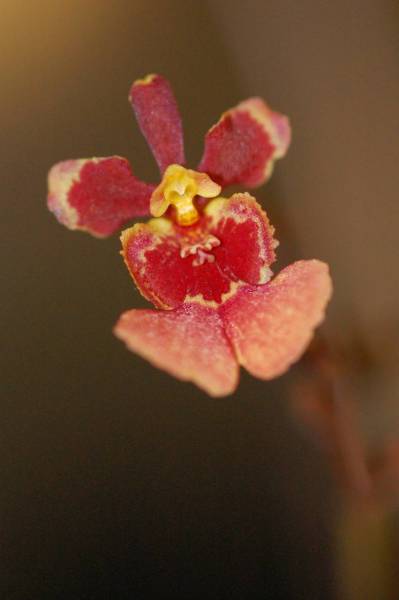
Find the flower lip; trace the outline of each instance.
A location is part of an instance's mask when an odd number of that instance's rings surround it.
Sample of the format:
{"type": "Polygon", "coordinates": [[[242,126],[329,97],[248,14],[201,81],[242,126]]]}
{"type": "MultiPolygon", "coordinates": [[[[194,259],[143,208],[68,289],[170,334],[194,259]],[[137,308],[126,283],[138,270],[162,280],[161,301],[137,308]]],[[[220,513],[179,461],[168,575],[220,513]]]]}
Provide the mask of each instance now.
{"type": "Polygon", "coordinates": [[[153,216],[158,217],[163,216],[170,206],[174,207],[175,219],[178,225],[183,226],[188,226],[192,225],[198,221],[200,217],[199,213],[194,203],[195,196],[201,196],[207,198],[213,198],[219,195],[221,187],[217,184],[205,173],[201,173],[187,169],[177,164],[173,164],[167,168],[160,184],[154,191],[151,197],[150,204],[150,211],[153,216]]]}
{"type": "Polygon", "coordinates": [[[125,263],[141,293],[158,308],[172,309],[189,301],[215,307],[223,303],[243,284],[260,285],[266,283],[272,275],[270,265],[274,262],[276,241],[273,236],[274,230],[263,211],[253,198],[247,194],[236,194],[229,199],[218,197],[208,203],[197,222],[190,227],[182,227],[167,217],[154,218],[147,224],[137,224],[123,233],[121,238],[125,263]]]}

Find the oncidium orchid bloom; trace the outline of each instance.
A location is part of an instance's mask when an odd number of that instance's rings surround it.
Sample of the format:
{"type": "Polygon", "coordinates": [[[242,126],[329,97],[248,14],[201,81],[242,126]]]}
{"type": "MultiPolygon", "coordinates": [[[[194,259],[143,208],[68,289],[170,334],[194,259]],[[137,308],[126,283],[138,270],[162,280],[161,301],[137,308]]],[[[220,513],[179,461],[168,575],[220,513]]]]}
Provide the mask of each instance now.
{"type": "Polygon", "coordinates": [[[290,127],[287,117],[273,111],[259,98],[250,98],[225,113],[206,135],[204,152],[197,171],[185,168],[182,126],[176,102],[169,83],[160,75],[150,75],[133,83],[129,97],[139,125],[160,168],[162,179],[158,186],[142,182],[133,175],[127,160],[118,156],[64,161],[50,169],[48,205],[59,221],[71,229],[84,230],[99,238],[109,235],[134,217],[152,215],[148,223],[139,223],[121,233],[122,255],[129,271],[141,294],[161,310],[133,309],[122,314],[114,329],[115,335],[126,343],[127,347],[179,379],[192,381],[212,396],[222,396],[233,392],[238,383],[240,365],[259,378],[267,380],[282,374],[302,355],[312,336],[314,329],[322,320],[332,287],[327,265],[319,260],[300,260],[282,270],[278,276],[271,280],[277,242],[267,216],[255,199],[247,193],[237,193],[228,198],[221,195],[222,188],[236,183],[251,188],[262,184],[270,177],[275,160],[285,155],[290,142],[290,127]]]}

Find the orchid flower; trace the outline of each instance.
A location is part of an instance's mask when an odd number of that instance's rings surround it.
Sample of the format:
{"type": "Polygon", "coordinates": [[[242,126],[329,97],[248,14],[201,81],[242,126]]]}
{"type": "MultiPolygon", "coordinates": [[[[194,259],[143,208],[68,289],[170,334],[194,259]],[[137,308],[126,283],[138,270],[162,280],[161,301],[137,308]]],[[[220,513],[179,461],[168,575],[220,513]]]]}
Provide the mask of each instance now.
{"type": "Polygon", "coordinates": [[[153,216],[147,223],[139,223],[121,232],[122,256],[138,289],[157,309],[131,309],[121,315],[114,329],[115,335],[126,343],[128,348],[179,379],[193,382],[212,396],[225,396],[237,388],[240,364],[256,377],[267,380],[283,374],[303,353],[313,334],[314,329],[323,319],[325,307],[331,295],[331,282],[326,264],[317,260],[303,260],[293,263],[271,280],[277,242],[267,216],[255,199],[247,193],[237,193],[228,198],[221,195],[222,189],[235,183],[250,188],[261,185],[270,177],[275,160],[284,156],[290,143],[290,127],[287,117],[271,110],[261,98],[250,98],[224,113],[206,135],[204,152],[197,171],[185,167],[182,125],[175,98],[168,81],[158,75],[150,75],[133,83],[129,97],[140,128],[150,147],[161,171],[161,181],[158,186],[144,182],[135,177],[127,160],[118,156],[64,161],[50,169],[48,205],[59,221],[71,229],[81,229],[101,238],[110,235],[135,217],[153,216]]]}

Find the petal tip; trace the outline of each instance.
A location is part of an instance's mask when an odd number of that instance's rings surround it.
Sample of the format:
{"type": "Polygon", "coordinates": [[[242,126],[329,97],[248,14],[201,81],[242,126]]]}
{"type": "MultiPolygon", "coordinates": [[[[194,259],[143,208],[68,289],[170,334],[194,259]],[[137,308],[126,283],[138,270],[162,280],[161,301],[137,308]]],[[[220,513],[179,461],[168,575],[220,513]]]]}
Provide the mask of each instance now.
{"type": "Polygon", "coordinates": [[[57,220],[71,230],[77,229],[79,217],[77,210],[69,203],[69,193],[72,186],[79,181],[79,172],[85,160],[66,160],[56,164],[49,170],[48,177],[48,189],[47,204],[48,208],[55,216],[57,220]]]}
{"type": "Polygon", "coordinates": [[[148,85],[152,83],[157,77],[161,77],[157,74],[153,73],[149,74],[148,74],[142,78],[137,79],[133,82],[132,87],[135,86],[139,86],[148,85]]]}
{"type": "Polygon", "coordinates": [[[238,105],[237,110],[247,111],[263,129],[269,137],[274,147],[274,154],[273,159],[279,159],[284,157],[290,145],[292,136],[290,121],[286,115],[272,110],[268,104],[260,97],[254,97],[243,101],[238,105]]]}

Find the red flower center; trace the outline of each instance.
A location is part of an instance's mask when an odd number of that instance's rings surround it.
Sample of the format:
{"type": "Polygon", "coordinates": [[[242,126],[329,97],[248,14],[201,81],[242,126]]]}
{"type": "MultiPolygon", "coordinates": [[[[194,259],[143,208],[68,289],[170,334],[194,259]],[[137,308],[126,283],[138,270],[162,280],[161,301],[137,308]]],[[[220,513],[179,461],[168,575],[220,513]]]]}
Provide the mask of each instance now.
{"type": "Polygon", "coordinates": [[[212,249],[218,247],[221,243],[219,239],[213,235],[210,234],[201,236],[196,240],[188,238],[183,238],[180,243],[180,254],[181,258],[185,258],[194,255],[194,259],[192,263],[193,266],[200,266],[206,262],[213,263],[215,260],[215,256],[211,253],[212,249]]]}

